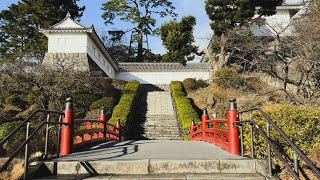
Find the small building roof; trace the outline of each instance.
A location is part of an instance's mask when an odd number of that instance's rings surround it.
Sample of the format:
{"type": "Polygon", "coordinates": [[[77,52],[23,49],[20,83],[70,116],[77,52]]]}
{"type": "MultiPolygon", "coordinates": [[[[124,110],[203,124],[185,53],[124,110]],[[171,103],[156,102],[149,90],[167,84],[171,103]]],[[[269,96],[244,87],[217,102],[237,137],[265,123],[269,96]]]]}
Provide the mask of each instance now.
{"type": "Polygon", "coordinates": [[[194,71],[205,71],[207,72],[211,70],[209,63],[191,63],[187,64],[184,66],[178,63],[120,63],[118,64],[119,68],[119,71],[126,72],[180,72],[189,71],[187,72],[194,71]]]}
{"type": "Polygon", "coordinates": [[[92,33],[94,29],[94,27],[93,26],[89,27],[86,26],[77,21],[72,19],[70,13],[68,12],[65,18],[61,21],[47,28],[39,28],[40,32],[41,32],[46,35],[51,32],[88,32],[92,33]]]}

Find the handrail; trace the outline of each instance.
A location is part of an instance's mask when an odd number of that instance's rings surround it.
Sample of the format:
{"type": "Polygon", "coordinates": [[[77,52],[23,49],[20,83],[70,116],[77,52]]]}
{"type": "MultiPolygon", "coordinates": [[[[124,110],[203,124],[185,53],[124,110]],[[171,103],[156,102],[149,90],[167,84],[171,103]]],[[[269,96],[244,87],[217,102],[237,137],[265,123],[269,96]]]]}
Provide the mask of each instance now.
{"type": "MultiPolygon", "coordinates": [[[[269,124],[273,125],[272,126],[289,145],[306,163],[318,177],[319,179],[320,177],[320,171],[303,152],[296,146],[282,130],[278,127],[262,109],[258,107],[255,108],[253,108],[246,110],[238,112],[239,117],[241,118],[243,113],[250,113],[250,120],[242,121],[234,122],[233,125],[238,126],[236,125],[241,125],[245,123],[252,123],[255,125],[254,126],[265,139],[270,147],[273,149],[276,154],[293,176],[297,179],[299,179],[299,176],[297,172],[297,167],[295,167],[294,171],[291,166],[288,163],[282,156],[280,152],[279,152],[274,144],[271,140],[269,132],[270,134],[269,124]],[[257,111],[261,113],[261,114],[267,122],[267,134],[263,131],[253,119],[252,117],[252,113],[253,111],[257,111]]],[[[271,167],[271,165],[269,162],[269,172],[271,167]]],[[[269,159],[270,157],[270,153],[268,149],[269,159]]],[[[294,163],[294,167],[295,166],[297,166],[297,163],[294,163]]]]}
{"type": "Polygon", "coordinates": [[[64,115],[64,112],[51,110],[42,109],[38,109],[38,110],[33,111],[33,113],[29,116],[17,127],[11,132],[0,142],[0,147],[2,147],[13,135],[29,122],[31,121],[31,120],[36,114],[41,113],[53,114],[64,115]]]}
{"type": "Polygon", "coordinates": [[[42,122],[26,139],[12,154],[9,158],[0,168],[0,172],[4,171],[8,166],[9,164],[16,156],[24,146],[30,142],[31,138],[33,138],[43,126],[48,124],[59,125],[65,125],[69,126],[69,124],[68,123],[60,122],[42,122]]]}

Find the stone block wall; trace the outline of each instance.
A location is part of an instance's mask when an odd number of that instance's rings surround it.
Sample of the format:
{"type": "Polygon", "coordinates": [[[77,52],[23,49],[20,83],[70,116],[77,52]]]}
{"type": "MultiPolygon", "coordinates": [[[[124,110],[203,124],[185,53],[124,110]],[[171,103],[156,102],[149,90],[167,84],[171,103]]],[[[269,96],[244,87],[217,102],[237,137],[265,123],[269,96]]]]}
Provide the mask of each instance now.
{"type": "Polygon", "coordinates": [[[85,53],[46,53],[42,63],[42,65],[55,69],[62,70],[66,70],[85,71],[89,71],[90,69],[87,54],[85,53]]]}

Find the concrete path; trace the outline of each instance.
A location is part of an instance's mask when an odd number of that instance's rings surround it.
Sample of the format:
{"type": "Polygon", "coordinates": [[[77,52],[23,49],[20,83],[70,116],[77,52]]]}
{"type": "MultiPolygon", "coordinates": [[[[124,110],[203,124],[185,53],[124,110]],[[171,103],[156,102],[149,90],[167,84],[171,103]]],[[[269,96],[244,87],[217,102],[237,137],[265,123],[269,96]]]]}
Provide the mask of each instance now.
{"type": "Polygon", "coordinates": [[[112,160],[144,160],[148,159],[167,160],[206,160],[229,159],[243,159],[243,157],[230,154],[224,150],[212,144],[204,142],[196,141],[189,141],[167,140],[142,140],[138,141],[110,142],[93,147],[82,152],[75,153],[69,156],[57,159],[57,161],[79,161],[112,160]]]}
{"type": "Polygon", "coordinates": [[[91,174],[96,177],[91,179],[217,179],[226,179],[230,180],[236,177],[243,177],[243,179],[258,180],[265,178],[258,174],[262,168],[256,160],[242,157],[230,154],[216,146],[205,142],[166,140],[141,140],[138,141],[110,142],[93,147],[82,152],[75,153],[66,157],[55,159],[45,163],[49,170],[53,172],[54,166],[54,162],[58,162],[57,171],[59,175],[63,175],[78,176],[91,174]]]}

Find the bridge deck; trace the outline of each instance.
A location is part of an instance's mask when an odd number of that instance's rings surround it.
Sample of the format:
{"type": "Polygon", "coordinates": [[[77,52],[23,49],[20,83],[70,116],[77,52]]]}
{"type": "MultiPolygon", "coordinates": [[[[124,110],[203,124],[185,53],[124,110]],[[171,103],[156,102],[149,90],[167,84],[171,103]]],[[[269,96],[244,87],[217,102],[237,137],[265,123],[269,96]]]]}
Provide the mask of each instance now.
{"type": "Polygon", "coordinates": [[[80,152],[74,153],[71,155],[53,160],[56,161],[88,161],[119,160],[143,160],[147,159],[160,160],[212,160],[235,159],[246,159],[243,157],[230,154],[224,150],[214,145],[205,142],[195,141],[164,140],[140,140],[138,141],[108,142],[86,149],[80,152]]]}

